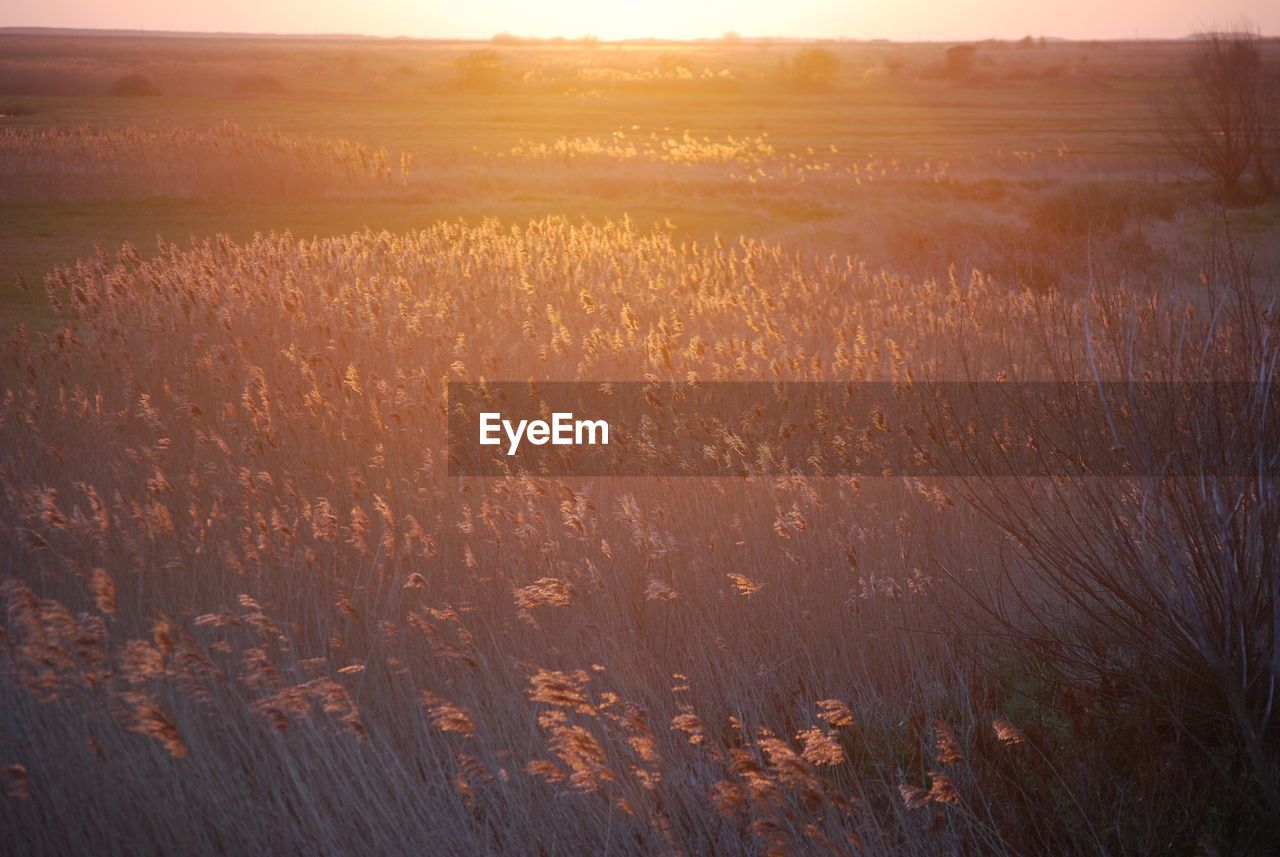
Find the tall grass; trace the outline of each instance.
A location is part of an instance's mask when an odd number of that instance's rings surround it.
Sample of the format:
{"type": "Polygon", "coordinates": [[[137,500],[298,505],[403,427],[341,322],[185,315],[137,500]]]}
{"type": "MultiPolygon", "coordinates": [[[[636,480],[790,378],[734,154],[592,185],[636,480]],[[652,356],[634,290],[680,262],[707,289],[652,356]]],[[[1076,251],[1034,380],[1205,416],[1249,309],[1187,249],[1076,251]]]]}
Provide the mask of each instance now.
{"type": "Polygon", "coordinates": [[[47,285],[67,324],[49,336],[16,332],[6,346],[2,423],[4,623],[0,717],[3,827],[23,851],[570,853],[1184,853],[1200,843],[1243,854],[1266,847],[1277,734],[1268,690],[1275,678],[1275,486],[1264,480],[1088,485],[949,479],[448,478],[444,394],[449,379],[642,380],[1079,378],[1162,366],[1274,381],[1275,317],[1241,278],[1205,274],[1221,308],[1205,316],[1177,303],[1115,290],[1080,298],[997,289],[984,278],[916,281],[751,240],[695,246],[621,222],[575,225],[553,217],[518,228],[443,224],[403,236],[369,232],[313,242],[282,235],[164,247],[149,260],[128,246],[53,273],[47,285]]]}

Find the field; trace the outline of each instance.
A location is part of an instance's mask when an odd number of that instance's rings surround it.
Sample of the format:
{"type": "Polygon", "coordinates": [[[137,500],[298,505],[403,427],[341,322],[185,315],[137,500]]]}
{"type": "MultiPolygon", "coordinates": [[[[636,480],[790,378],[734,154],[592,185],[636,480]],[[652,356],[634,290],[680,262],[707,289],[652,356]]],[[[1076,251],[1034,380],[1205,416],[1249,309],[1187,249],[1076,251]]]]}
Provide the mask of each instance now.
{"type": "MultiPolygon", "coordinates": [[[[1263,185],[1224,208],[1210,179],[1170,153],[1161,110],[1186,85],[1192,42],[988,42],[958,53],[950,45],[732,40],[693,43],[491,42],[116,35],[0,31],[0,326],[4,331],[0,519],[0,849],[10,853],[1267,854],[1280,843],[1280,492],[1275,402],[1280,203],[1263,185]],[[449,382],[1011,382],[1115,382],[1133,396],[1107,423],[1116,448],[1157,450],[1158,427],[1189,418],[1195,441],[1124,476],[1004,475],[975,452],[984,436],[1052,460],[1017,423],[940,436],[927,418],[875,427],[966,463],[943,476],[811,472],[799,461],[741,476],[450,476],[449,382]],[[1139,383],[1179,383],[1179,402],[1141,400],[1139,383]],[[1226,411],[1209,381],[1253,384],[1226,411]]],[[[745,430],[718,435],[707,457],[742,449],[745,430]]],[[[1280,45],[1263,39],[1262,58],[1274,71],[1280,45]]]]}

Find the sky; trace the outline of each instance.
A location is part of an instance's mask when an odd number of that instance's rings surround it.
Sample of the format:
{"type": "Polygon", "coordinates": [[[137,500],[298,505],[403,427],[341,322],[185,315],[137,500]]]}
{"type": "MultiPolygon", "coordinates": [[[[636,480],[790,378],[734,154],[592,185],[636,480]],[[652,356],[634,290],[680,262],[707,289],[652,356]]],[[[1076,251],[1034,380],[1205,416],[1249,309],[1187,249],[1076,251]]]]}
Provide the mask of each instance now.
{"type": "Polygon", "coordinates": [[[488,38],[498,33],[545,37],[594,35],[603,39],[716,37],[730,30],[745,36],[830,37],[957,41],[1030,35],[1084,39],[1180,37],[1204,29],[1231,29],[1243,18],[1268,35],[1280,35],[1280,3],[1275,0],[1081,0],[971,0],[962,3],[939,0],[587,0],[362,0],[356,3],[321,0],[75,0],[0,0],[0,26],[22,26],[305,34],[332,33],[439,38],[488,38]]]}

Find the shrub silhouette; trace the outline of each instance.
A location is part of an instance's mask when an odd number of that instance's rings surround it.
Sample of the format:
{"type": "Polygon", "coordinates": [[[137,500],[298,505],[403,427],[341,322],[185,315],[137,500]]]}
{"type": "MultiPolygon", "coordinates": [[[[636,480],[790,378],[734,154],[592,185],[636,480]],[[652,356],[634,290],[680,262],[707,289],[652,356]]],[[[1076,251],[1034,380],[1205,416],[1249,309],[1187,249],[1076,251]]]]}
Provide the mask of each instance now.
{"type": "Polygon", "coordinates": [[[821,90],[830,88],[840,64],[838,57],[829,49],[814,47],[800,51],[793,60],[790,69],[792,82],[796,88],[807,91],[821,90]]]}
{"type": "Polygon", "coordinates": [[[1137,184],[1087,182],[1064,187],[1046,195],[1031,210],[1031,222],[1034,227],[1045,232],[1083,235],[1093,231],[1103,231],[1113,234],[1121,232],[1132,223],[1154,218],[1167,219],[1173,217],[1177,209],[1177,198],[1169,193],[1160,193],[1154,188],[1137,184]]]}
{"type": "Polygon", "coordinates": [[[1246,202],[1249,195],[1243,181],[1248,171],[1253,168],[1264,195],[1276,190],[1271,166],[1278,145],[1273,120],[1280,108],[1275,75],[1266,67],[1259,49],[1260,37],[1252,30],[1227,34],[1209,33],[1198,47],[1189,67],[1190,79],[1163,108],[1161,125],[1172,152],[1180,159],[1213,178],[1222,201],[1230,205],[1246,202]]]}

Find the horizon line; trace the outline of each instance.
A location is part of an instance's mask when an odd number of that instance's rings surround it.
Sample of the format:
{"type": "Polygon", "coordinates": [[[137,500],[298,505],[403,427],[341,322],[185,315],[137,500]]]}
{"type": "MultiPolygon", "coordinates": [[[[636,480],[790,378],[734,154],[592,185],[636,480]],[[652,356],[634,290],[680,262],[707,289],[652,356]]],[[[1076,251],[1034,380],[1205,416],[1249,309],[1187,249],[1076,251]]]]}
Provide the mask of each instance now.
{"type": "MultiPolygon", "coordinates": [[[[901,39],[879,37],[775,35],[769,36],[739,34],[731,30],[721,35],[695,37],[639,36],[607,38],[588,33],[574,36],[536,36],[515,34],[503,31],[487,36],[435,36],[387,35],[347,32],[297,32],[210,30],[184,30],[102,27],[71,27],[32,25],[0,25],[0,35],[80,35],[92,37],[125,37],[129,36],[341,40],[450,43],[499,43],[506,41],[514,47],[521,42],[535,44],[576,43],[591,42],[602,45],[650,44],[747,43],[858,43],[883,44],[980,44],[986,42],[1016,44],[1026,39],[1061,44],[1096,42],[1119,43],[1168,42],[1186,41],[1214,34],[1231,34],[1234,30],[1201,30],[1178,36],[1133,36],[1065,37],[1046,34],[1028,34],[1020,38],[990,37],[974,39],[929,38],[901,39]]],[[[1259,32],[1258,38],[1269,40],[1279,37],[1259,32]]]]}

